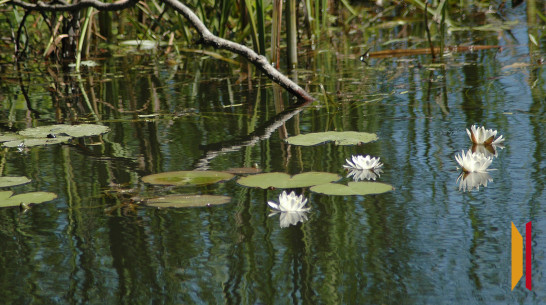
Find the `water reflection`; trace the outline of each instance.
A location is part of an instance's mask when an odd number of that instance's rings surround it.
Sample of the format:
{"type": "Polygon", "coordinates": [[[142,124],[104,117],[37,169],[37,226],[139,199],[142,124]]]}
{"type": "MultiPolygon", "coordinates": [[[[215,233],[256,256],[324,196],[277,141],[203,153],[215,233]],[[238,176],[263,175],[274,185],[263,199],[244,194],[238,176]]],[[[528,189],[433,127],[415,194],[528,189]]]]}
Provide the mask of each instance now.
{"type": "Polygon", "coordinates": [[[304,222],[308,220],[306,213],[307,212],[299,212],[295,211],[295,212],[274,212],[269,214],[270,217],[276,215],[280,213],[280,227],[283,228],[289,227],[291,225],[295,225],[299,222],[304,222]]]}
{"type": "Polygon", "coordinates": [[[481,154],[488,158],[498,157],[498,150],[500,149],[504,149],[504,145],[481,145],[475,144],[469,149],[473,152],[471,153],[476,153],[481,154]]]}
{"type": "Polygon", "coordinates": [[[469,172],[471,173],[462,172],[457,179],[457,181],[459,184],[459,190],[466,191],[471,191],[474,189],[479,190],[480,186],[487,187],[488,182],[494,182],[490,175],[486,172],[469,172]]]}
{"type": "MultiPolygon", "coordinates": [[[[88,94],[90,108],[79,93],[83,89],[69,75],[55,78],[62,86],[76,85],[76,90],[50,96],[41,84],[50,82],[47,76],[37,75],[27,102],[17,102],[17,90],[0,83],[6,99],[2,100],[2,129],[20,129],[42,122],[32,119],[38,108],[43,121],[95,120],[92,111],[112,129],[97,146],[82,143],[25,149],[25,154],[9,148],[0,151],[2,175],[26,175],[34,180],[16,191],[49,191],[59,194],[59,199],[21,213],[15,209],[0,209],[0,269],[5,280],[0,297],[5,303],[122,303],[251,304],[260,303],[355,304],[450,303],[474,303],[492,299],[504,303],[537,303],[546,297],[545,284],[538,280],[532,294],[509,290],[506,222],[540,221],[544,215],[545,163],[544,86],[529,87],[523,75],[502,73],[498,63],[505,56],[483,51],[451,58],[442,68],[423,69],[419,59],[382,61],[377,69],[361,66],[333,52],[321,52],[308,61],[311,70],[299,73],[302,83],[309,82],[311,92],[319,82],[336,98],[293,110],[285,95],[284,112],[265,81],[249,77],[250,84],[236,85],[229,66],[205,59],[184,59],[178,72],[154,62],[134,69],[136,59],[121,59],[127,63],[108,63],[89,72],[95,79],[83,77],[83,88],[88,94]],[[345,179],[384,179],[396,187],[394,192],[373,196],[341,196],[307,195],[308,189],[297,190],[313,203],[312,214],[280,213],[280,225],[268,217],[268,203],[279,191],[243,188],[232,181],[211,186],[182,188],[148,186],[139,180],[143,175],[172,170],[247,168],[257,163],[264,172],[280,171],[292,174],[310,171],[325,171],[340,174],[347,155],[379,155],[390,170],[350,174],[345,179]],[[471,121],[499,127],[506,136],[507,148],[497,155],[498,146],[474,146],[471,151],[494,158],[494,172],[461,174],[454,186],[455,153],[469,144],[464,129],[471,121]],[[233,197],[232,203],[212,208],[159,210],[140,206],[125,208],[128,196],[107,194],[114,186],[131,191],[131,195],[184,194],[218,194],[233,197]],[[352,130],[378,133],[380,140],[359,146],[340,147],[330,143],[306,148],[284,143],[283,136],[329,130],[352,130]],[[525,110],[506,115],[505,109],[525,110]]],[[[533,84],[545,79],[544,70],[533,69],[533,84]]],[[[544,244],[544,234],[537,225],[536,244],[544,244]]],[[[538,263],[535,276],[540,279],[545,274],[538,263]]]]}
{"type": "Polygon", "coordinates": [[[356,169],[350,169],[347,175],[347,178],[353,178],[353,180],[357,182],[363,180],[373,180],[375,181],[380,175],[383,172],[382,169],[377,169],[373,170],[367,169],[360,170],[356,169]]]}

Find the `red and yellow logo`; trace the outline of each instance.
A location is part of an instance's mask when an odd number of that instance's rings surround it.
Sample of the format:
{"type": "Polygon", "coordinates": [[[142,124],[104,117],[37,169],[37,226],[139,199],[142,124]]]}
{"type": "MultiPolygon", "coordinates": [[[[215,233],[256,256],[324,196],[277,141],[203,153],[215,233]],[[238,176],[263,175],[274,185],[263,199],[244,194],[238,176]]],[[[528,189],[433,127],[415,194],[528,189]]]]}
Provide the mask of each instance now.
{"type": "MultiPolygon", "coordinates": [[[[511,226],[511,285],[513,290],[523,275],[523,238],[512,221],[511,226]]],[[[532,289],[532,222],[526,223],[525,240],[525,264],[526,284],[526,288],[530,290],[532,289]]]]}

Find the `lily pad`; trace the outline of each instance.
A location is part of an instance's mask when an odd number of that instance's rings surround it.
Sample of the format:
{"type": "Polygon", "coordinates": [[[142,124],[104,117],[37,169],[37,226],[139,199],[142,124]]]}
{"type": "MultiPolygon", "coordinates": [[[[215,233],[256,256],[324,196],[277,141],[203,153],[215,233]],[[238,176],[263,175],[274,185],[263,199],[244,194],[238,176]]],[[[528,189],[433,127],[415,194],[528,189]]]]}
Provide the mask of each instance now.
{"type": "Polygon", "coordinates": [[[0,135],[0,142],[6,142],[18,140],[23,139],[23,137],[17,134],[13,133],[8,133],[0,135]]]}
{"type": "Polygon", "coordinates": [[[336,145],[354,145],[371,142],[377,140],[378,138],[376,134],[372,133],[349,131],[341,132],[331,131],[326,132],[312,133],[290,137],[286,140],[289,144],[305,146],[311,146],[331,141],[334,141],[336,145]]]}
{"type": "Polygon", "coordinates": [[[273,172],[275,173],[267,173],[248,176],[238,179],[237,183],[244,186],[251,187],[256,187],[264,189],[271,187],[282,189],[307,187],[331,182],[339,180],[341,177],[337,174],[322,172],[309,172],[291,176],[285,173],[273,172]]]}
{"type": "Polygon", "coordinates": [[[26,129],[18,132],[18,134],[5,134],[0,137],[0,142],[4,142],[2,145],[6,147],[14,147],[23,146],[28,147],[41,145],[56,144],[66,142],[74,137],[82,137],[99,135],[107,132],[110,130],[107,126],[92,124],[70,125],[58,124],[56,125],[49,125],[26,129]]]}
{"type": "Polygon", "coordinates": [[[348,185],[338,184],[334,183],[330,183],[319,185],[314,186],[310,188],[310,191],[323,194],[330,195],[348,196],[349,195],[360,195],[379,194],[394,190],[394,187],[388,184],[377,182],[349,182],[348,185]]]}
{"type": "Polygon", "coordinates": [[[107,126],[94,124],[67,125],[63,124],[59,124],[55,125],[49,125],[26,129],[19,132],[19,134],[25,137],[38,138],[46,138],[53,135],[57,137],[82,137],[99,135],[107,132],[110,130],[107,126]]]}
{"type": "Polygon", "coordinates": [[[14,177],[9,176],[7,177],[0,177],[0,187],[7,187],[12,186],[25,184],[30,182],[31,181],[29,178],[22,176],[12,176],[14,177]]]}
{"type": "Polygon", "coordinates": [[[147,200],[146,203],[149,206],[164,208],[172,207],[175,208],[198,207],[202,207],[225,204],[231,201],[231,197],[227,196],[213,195],[168,195],[163,197],[155,198],[147,200]]]}
{"type": "Polygon", "coordinates": [[[64,136],[66,137],[48,138],[29,138],[6,142],[3,143],[3,146],[8,147],[17,147],[21,146],[28,147],[46,145],[63,143],[66,142],[72,138],[68,137],[64,136]]]}
{"type": "Polygon", "coordinates": [[[58,197],[56,194],[49,192],[32,192],[28,193],[20,194],[13,196],[13,192],[9,191],[0,191],[0,207],[8,207],[19,206],[22,204],[37,204],[52,200],[58,197]]]}
{"type": "Polygon", "coordinates": [[[173,172],[167,172],[149,175],[142,177],[142,182],[158,185],[187,186],[196,186],[212,184],[222,181],[226,181],[232,179],[234,175],[226,172],[208,171],[175,171],[173,172]]]}

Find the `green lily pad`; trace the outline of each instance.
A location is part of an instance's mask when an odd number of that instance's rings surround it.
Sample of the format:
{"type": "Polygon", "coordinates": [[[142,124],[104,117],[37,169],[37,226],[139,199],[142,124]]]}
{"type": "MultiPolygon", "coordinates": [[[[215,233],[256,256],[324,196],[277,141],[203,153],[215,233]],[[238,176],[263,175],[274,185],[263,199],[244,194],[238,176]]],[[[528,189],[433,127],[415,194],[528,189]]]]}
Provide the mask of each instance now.
{"type": "Polygon", "coordinates": [[[9,191],[0,191],[0,207],[8,207],[19,206],[22,204],[37,204],[52,200],[58,197],[56,194],[49,192],[33,192],[15,195],[16,196],[12,196],[13,192],[9,191]]]}
{"type": "Polygon", "coordinates": [[[366,143],[374,141],[378,139],[377,135],[373,133],[360,132],[350,131],[341,132],[331,131],[326,132],[312,133],[290,137],[286,140],[289,144],[305,146],[311,146],[331,141],[334,141],[336,145],[357,145],[362,143],[366,143]]]}
{"type": "Polygon", "coordinates": [[[338,184],[334,183],[330,183],[319,185],[314,186],[310,188],[310,191],[323,194],[330,195],[337,195],[341,196],[354,195],[360,195],[379,194],[394,190],[394,187],[388,184],[377,182],[349,182],[348,185],[338,184]]]}
{"type": "Polygon", "coordinates": [[[309,172],[291,176],[285,173],[273,172],[275,173],[267,173],[248,176],[238,179],[237,183],[244,186],[251,187],[256,187],[264,189],[271,187],[282,189],[307,187],[331,182],[339,180],[341,177],[337,174],[322,172],[309,172]]]}
{"type": "Polygon", "coordinates": [[[196,186],[212,184],[222,181],[226,181],[232,179],[234,175],[226,172],[208,171],[176,171],[172,172],[167,172],[149,175],[142,177],[142,181],[146,183],[157,185],[189,186],[196,186]]]}
{"type": "Polygon", "coordinates": [[[58,124],[56,125],[49,125],[26,129],[19,132],[19,134],[25,137],[38,138],[46,138],[50,135],[60,136],[65,137],[82,137],[99,135],[107,132],[110,130],[107,126],[94,124],[67,125],[63,124],[58,124]]]}
{"type": "Polygon", "coordinates": [[[3,146],[8,147],[17,147],[21,146],[28,147],[46,145],[63,143],[66,142],[72,138],[68,137],[64,136],[66,137],[48,138],[29,138],[6,142],[3,143],[3,146]]]}
{"type": "Polygon", "coordinates": [[[68,125],[58,124],[56,125],[49,125],[26,129],[18,132],[18,134],[5,134],[0,137],[0,142],[4,142],[2,145],[6,147],[14,147],[23,146],[28,147],[42,145],[56,144],[66,142],[74,137],[82,137],[99,135],[107,132],[110,130],[107,126],[92,124],[68,125]]]}
{"type": "Polygon", "coordinates": [[[6,142],[19,140],[24,138],[23,137],[17,134],[13,133],[8,133],[0,135],[0,142],[6,142]]]}
{"type": "Polygon", "coordinates": [[[31,181],[29,178],[22,176],[15,176],[11,177],[0,177],[0,187],[7,187],[12,186],[25,184],[30,182],[31,181]]]}
{"type": "Polygon", "coordinates": [[[161,208],[167,208],[171,207],[176,208],[199,207],[204,207],[223,204],[231,202],[231,197],[227,196],[213,195],[168,195],[163,197],[149,199],[145,202],[149,206],[161,208]]]}

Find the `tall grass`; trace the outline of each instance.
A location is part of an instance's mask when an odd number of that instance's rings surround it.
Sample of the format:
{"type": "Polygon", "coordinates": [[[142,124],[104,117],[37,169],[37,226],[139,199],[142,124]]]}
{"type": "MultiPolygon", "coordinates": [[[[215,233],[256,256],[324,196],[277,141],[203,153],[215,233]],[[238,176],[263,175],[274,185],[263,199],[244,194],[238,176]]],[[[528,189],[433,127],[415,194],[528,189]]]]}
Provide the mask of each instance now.
{"type": "MultiPolygon", "coordinates": [[[[423,14],[428,15],[431,32],[431,42],[442,50],[445,46],[446,32],[461,27],[452,19],[458,15],[470,15],[467,7],[461,7],[460,2],[443,0],[434,1],[434,6],[425,6],[424,0],[412,0],[402,3],[394,2],[388,4],[380,10],[369,6],[352,6],[349,0],[342,0],[334,8],[328,6],[335,2],[324,0],[287,1],[279,0],[238,0],[190,0],[183,2],[193,9],[213,33],[221,37],[251,46],[261,55],[268,54],[272,62],[278,64],[281,60],[282,45],[286,44],[288,53],[286,57],[289,67],[297,66],[297,47],[302,37],[309,39],[313,43],[323,38],[334,38],[340,35],[340,31],[362,31],[364,37],[373,37],[378,35],[378,30],[388,29],[390,22],[402,17],[422,18],[423,14]]],[[[115,52],[115,45],[122,40],[152,40],[159,46],[161,41],[173,44],[168,50],[191,49],[195,49],[197,34],[187,21],[159,0],[140,1],[137,6],[120,12],[81,13],[81,24],[86,24],[86,36],[80,32],[76,33],[78,41],[74,59],[83,60],[86,56],[82,46],[92,46],[91,55],[96,56],[103,52],[115,52]]],[[[8,22],[0,22],[0,29],[4,37],[11,37],[17,51],[26,55],[34,51],[36,55],[59,57],[61,42],[68,38],[68,33],[62,31],[68,23],[72,13],[26,13],[20,8],[12,7],[11,11],[6,11],[8,22]]],[[[473,1],[479,9],[487,10],[483,1],[473,1]]],[[[542,18],[543,14],[537,9],[528,13],[542,18]]],[[[403,26],[407,25],[409,21],[401,21],[403,26]]],[[[425,38],[425,33],[420,31],[421,38],[425,38]]]]}

